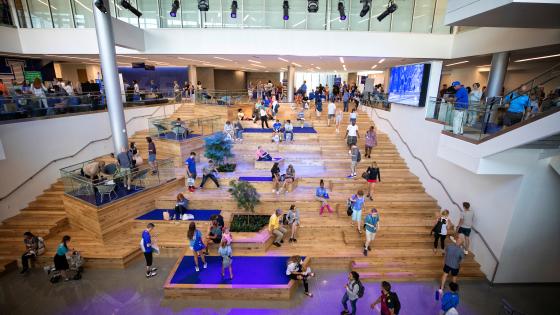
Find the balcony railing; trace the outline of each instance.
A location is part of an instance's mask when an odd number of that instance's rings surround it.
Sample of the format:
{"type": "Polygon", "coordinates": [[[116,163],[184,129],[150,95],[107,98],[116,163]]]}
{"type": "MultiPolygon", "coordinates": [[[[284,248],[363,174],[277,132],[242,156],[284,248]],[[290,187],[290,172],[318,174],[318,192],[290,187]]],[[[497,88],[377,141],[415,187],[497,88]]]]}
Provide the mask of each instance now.
{"type": "Polygon", "coordinates": [[[223,130],[223,121],[221,117],[216,117],[193,119],[186,120],[174,119],[163,117],[154,117],[149,119],[149,133],[151,137],[163,140],[183,141],[198,136],[202,136],[212,134],[217,131],[223,130]]]}

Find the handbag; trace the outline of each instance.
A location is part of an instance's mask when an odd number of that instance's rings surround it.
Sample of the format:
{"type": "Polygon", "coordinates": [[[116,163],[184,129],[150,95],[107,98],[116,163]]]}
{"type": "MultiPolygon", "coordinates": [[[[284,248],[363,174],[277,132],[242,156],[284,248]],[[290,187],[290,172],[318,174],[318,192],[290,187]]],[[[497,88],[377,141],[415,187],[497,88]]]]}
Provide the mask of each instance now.
{"type": "Polygon", "coordinates": [[[350,216],[352,216],[353,212],[352,205],[350,205],[352,204],[348,205],[347,211],[347,215],[350,216]]]}
{"type": "Polygon", "coordinates": [[[361,175],[361,177],[367,180],[368,178],[368,172],[363,172],[361,175]]]}

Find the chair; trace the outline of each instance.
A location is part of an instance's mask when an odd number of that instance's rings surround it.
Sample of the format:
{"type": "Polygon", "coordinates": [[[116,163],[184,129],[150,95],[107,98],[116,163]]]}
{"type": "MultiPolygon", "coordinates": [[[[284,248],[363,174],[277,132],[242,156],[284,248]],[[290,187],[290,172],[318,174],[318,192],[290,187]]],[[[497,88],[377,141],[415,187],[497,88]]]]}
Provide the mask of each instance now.
{"type": "MultiPolygon", "coordinates": [[[[149,171],[147,168],[140,171],[134,175],[133,176],[132,180],[133,182],[138,181],[138,183],[141,185],[139,186],[144,186],[144,181],[146,178],[149,171]]],[[[137,186],[138,188],[138,185],[134,185],[137,186]]]]}
{"type": "Polygon", "coordinates": [[[161,135],[163,134],[165,136],[168,130],[166,127],[159,123],[153,123],[153,125],[157,128],[158,132],[158,135],[162,136],[161,135]]]}
{"type": "Polygon", "coordinates": [[[111,194],[114,193],[117,199],[118,196],[116,192],[115,193],[116,184],[103,184],[97,186],[98,191],[101,197],[101,202],[103,202],[104,197],[106,194],[109,198],[109,201],[111,201],[111,194]]]}
{"type": "Polygon", "coordinates": [[[187,129],[185,127],[178,125],[177,125],[173,127],[171,131],[175,134],[176,141],[177,140],[179,135],[181,135],[182,139],[186,139],[185,138],[188,133],[187,129]]]}

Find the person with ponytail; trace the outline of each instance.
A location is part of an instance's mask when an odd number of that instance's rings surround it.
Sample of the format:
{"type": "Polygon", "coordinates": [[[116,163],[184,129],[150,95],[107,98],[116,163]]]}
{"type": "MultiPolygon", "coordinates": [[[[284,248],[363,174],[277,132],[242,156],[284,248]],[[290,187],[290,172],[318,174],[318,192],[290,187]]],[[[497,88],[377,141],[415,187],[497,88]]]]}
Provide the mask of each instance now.
{"type": "Polygon", "coordinates": [[[70,251],[68,245],[71,239],[71,237],[67,235],[63,235],[62,242],[58,245],[56,253],[54,257],[54,261],[55,269],[61,272],[62,276],[64,277],[65,281],[69,280],[67,273],[68,268],[69,270],[69,265],[66,257],[70,251]]]}

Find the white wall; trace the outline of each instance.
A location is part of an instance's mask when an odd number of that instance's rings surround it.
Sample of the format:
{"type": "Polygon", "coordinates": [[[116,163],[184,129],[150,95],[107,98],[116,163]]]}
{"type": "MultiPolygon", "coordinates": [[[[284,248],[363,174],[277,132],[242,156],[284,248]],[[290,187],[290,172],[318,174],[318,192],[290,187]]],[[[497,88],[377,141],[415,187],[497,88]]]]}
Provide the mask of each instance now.
{"type": "MultiPolygon", "coordinates": [[[[441,140],[442,125],[424,120],[426,109],[393,104],[390,112],[365,108],[381,131],[387,133],[407,163],[411,171],[420,178],[427,192],[437,200],[439,205],[450,210],[453,222],[458,222],[459,212],[437,182],[431,178],[420,163],[414,159],[398,136],[383,118],[389,120],[408,144],[414,154],[425,162],[430,173],[442,182],[453,199],[459,204],[465,201],[470,202],[475,213],[475,226],[483,235],[504,268],[498,275],[496,282],[538,282],[548,278],[558,280],[558,275],[550,268],[540,268],[537,264],[550,258],[552,263],[560,261],[558,250],[549,250],[549,256],[542,256],[543,244],[549,249],[557,244],[559,220],[558,213],[560,206],[558,195],[559,188],[557,175],[550,166],[541,168],[541,162],[533,168],[527,168],[525,174],[531,174],[531,177],[515,175],[479,175],[438,156],[438,147],[441,140]],[[530,252],[540,258],[531,257],[519,262],[521,245],[533,247],[530,252]],[[542,230],[550,239],[546,243],[541,235],[527,237],[527,233],[538,233],[542,230]],[[542,212],[529,218],[525,215],[518,215],[521,211],[542,212]],[[525,272],[525,268],[533,268],[533,272],[525,276],[512,276],[518,273],[525,272]],[[548,216],[551,221],[545,221],[544,216],[548,216]],[[523,263],[531,267],[520,267],[523,263]],[[525,223],[528,228],[522,228],[525,223]]],[[[474,232],[472,249],[484,273],[490,278],[495,266],[492,256],[474,232]]]]}
{"type": "MultiPolygon", "coordinates": [[[[0,160],[0,173],[3,179],[0,184],[0,196],[4,196],[52,160],[58,159],[74,154],[91,141],[109,137],[111,134],[107,112],[96,113],[0,125],[0,138],[7,159],[0,160]]],[[[45,189],[55,182],[60,176],[58,169],[110,153],[113,149],[112,138],[89,146],[77,156],[54,163],[9,197],[0,202],[0,220],[12,216],[23,208],[45,189]]],[[[172,113],[176,105],[165,105],[167,106],[134,108],[125,110],[125,118],[127,122],[128,135],[131,135],[140,130],[148,129],[148,116],[160,116],[172,113]],[[135,117],[140,117],[131,121],[135,117]]]]}
{"type": "Polygon", "coordinates": [[[77,72],[78,69],[83,69],[87,71],[88,80],[95,80],[97,77],[97,73],[101,73],[101,69],[99,65],[95,64],[83,64],[61,63],[55,63],[55,73],[57,78],[61,78],[66,81],[70,80],[75,88],[79,87],[81,82],[79,80],[77,72]]]}

